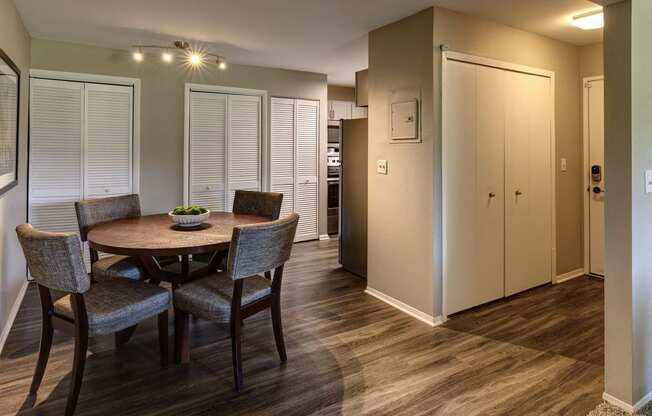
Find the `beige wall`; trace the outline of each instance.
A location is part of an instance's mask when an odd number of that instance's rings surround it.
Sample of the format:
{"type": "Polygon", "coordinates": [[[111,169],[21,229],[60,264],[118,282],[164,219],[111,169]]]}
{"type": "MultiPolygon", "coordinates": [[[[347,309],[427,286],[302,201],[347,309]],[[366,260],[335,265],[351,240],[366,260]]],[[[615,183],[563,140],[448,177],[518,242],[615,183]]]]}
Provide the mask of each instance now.
{"type": "MultiPolygon", "coordinates": [[[[186,82],[267,90],[270,97],[277,96],[320,100],[321,126],[320,130],[321,144],[320,171],[325,173],[325,157],[327,138],[327,90],[326,75],[311,73],[231,64],[225,72],[215,69],[191,70],[184,68],[182,64],[163,65],[157,55],[146,56],[145,62],[138,64],[132,60],[129,53],[125,51],[68,43],[34,39],[32,43],[32,68],[40,69],[141,78],[141,178],[140,189],[144,212],[163,212],[181,203],[183,194],[184,86],[186,82]]],[[[326,234],[326,186],[325,175],[320,175],[320,215],[319,224],[320,234],[326,234]]]]}
{"type": "Polygon", "coordinates": [[[342,86],[328,85],[328,100],[332,100],[351,101],[355,102],[355,88],[351,87],[342,86]]]}
{"type": "Polygon", "coordinates": [[[435,139],[433,132],[433,79],[432,8],[405,19],[371,32],[369,36],[369,168],[368,197],[368,286],[394,298],[430,315],[434,315],[433,260],[433,170],[433,156],[435,139]],[[389,144],[388,139],[388,98],[393,89],[420,87],[422,96],[422,144],[389,144]],[[388,175],[377,175],[375,167],[377,159],[386,159],[388,163],[388,175]]]}
{"type": "MultiPolygon", "coordinates": [[[[28,118],[28,75],[30,64],[30,38],[23,25],[12,0],[0,0],[0,47],[13,61],[19,68],[21,73],[19,158],[19,179],[18,186],[0,196],[0,255],[0,333],[4,337],[10,328],[7,323],[11,310],[19,302],[18,296],[26,280],[26,264],[15,234],[15,226],[26,221],[27,124],[28,118]]],[[[0,342],[4,341],[3,337],[0,342]]]]}
{"type": "Polygon", "coordinates": [[[603,49],[603,42],[591,45],[583,46],[579,48],[580,54],[580,74],[581,78],[599,76],[604,76],[603,49]]]}
{"type": "Polygon", "coordinates": [[[557,275],[583,268],[583,240],[582,233],[583,211],[580,51],[578,47],[489,21],[435,7],[370,33],[369,54],[370,122],[369,173],[369,286],[429,314],[441,314],[441,249],[441,62],[440,45],[447,45],[450,50],[548,70],[555,71],[556,196],[557,238],[557,275]],[[424,142],[416,145],[391,145],[387,143],[387,98],[392,89],[420,86],[423,93],[424,142]],[[389,176],[375,174],[375,160],[388,159],[389,176]],[[561,172],[558,161],[563,157],[567,159],[568,171],[561,172]],[[434,64],[424,61],[431,56],[434,64]]]}
{"type": "MultiPolygon", "coordinates": [[[[434,44],[436,48],[445,43],[453,51],[554,71],[555,75],[555,126],[557,162],[555,168],[556,179],[557,261],[557,275],[583,268],[583,247],[582,226],[583,218],[582,149],[580,115],[581,96],[579,92],[580,76],[579,49],[575,46],[489,21],[439,8],[435,8],[434,23],[434,44]],[[561,157],[567,159],[568,170],[564,173],[559,169],[561,157]]],[[[441,65],[441,54],[435,54],[435,95],[440,96],[439,87],[441,83],[440,71],[441,65]]],[[[436,125],[440,125],[440,108],[435,108],[436,125]]]]}

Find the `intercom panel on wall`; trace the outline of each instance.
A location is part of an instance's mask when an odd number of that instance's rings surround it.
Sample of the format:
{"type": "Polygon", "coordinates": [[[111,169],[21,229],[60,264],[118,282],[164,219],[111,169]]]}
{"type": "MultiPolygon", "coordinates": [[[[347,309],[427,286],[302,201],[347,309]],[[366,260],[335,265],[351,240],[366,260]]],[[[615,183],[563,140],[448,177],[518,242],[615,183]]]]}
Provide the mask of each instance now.
{"type": "Polygon", "coordinates": [[[419,88],[404,88],[399,90],[391,91],[389,99],[389,138],[391,143],[416,143],[421,142],[421,125],[420,108],[421,92],[419,88]]]}

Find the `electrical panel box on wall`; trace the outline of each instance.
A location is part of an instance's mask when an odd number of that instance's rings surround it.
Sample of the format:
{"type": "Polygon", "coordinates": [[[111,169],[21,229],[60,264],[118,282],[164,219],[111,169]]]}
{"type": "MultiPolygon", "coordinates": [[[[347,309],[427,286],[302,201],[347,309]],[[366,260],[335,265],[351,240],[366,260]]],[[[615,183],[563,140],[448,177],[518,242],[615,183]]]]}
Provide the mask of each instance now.
{"type": "Polygon", "coordinates": [[[413,87],[396,90],[391,92],[388,105],[389,107],[388,121],[389,129],[389,139],[390,143],[417,143],[421,141],[421,127],[420,106],[421,92],[419,88],[413,87]]]}
{"type": "Polygon", "coordinates": [[[412,100],[410,101],[391,103],[391,140],[414,140],[418,138],[418,110],[418,104],[417,100],[412,100]]]}

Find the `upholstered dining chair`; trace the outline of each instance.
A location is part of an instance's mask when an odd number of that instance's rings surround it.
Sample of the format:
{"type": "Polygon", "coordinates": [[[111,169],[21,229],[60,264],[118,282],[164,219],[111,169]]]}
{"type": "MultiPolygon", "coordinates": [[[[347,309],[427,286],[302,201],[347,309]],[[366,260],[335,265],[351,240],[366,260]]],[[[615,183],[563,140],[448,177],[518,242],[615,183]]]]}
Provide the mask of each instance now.
{"type": "MultiPolygon", "coordinates": [[[[98,224],[115,220],[141,217],[141,206],[139,196],[134,194],[120,196],[82,200],[75,203],[75,207],[79,226],[81,240],[85,242],[91,229],[98,224]]],[[[142,280],[147,278],[146,272],[137,258],[118,255],[105,256],[101,258],[96,250],[90,248],[91,268],[91,274],[94,278],[109,277],[118,277],[136,280],[142,280]]],[[[162,257],[156,259],[162,264],[170,264],[177,261],[177,257],[162,257]]]]}
{"type": "MultiPolygon", "coordinates": [[[[232,212],[235,214],[253,215],[263,217],[271,221],[279,219],[283,198],[283,193],[250,191],[242,190],[236,190],[235,192],[232,212]]],[[[226,253],[207,253],[193,256],[193,260],[199,262],[206,263],[210,261],[213,255],[226,255],[226,253]]]]}
{"type": "Polygon", "coordinates": [[[240,391],[243,383],[241,352],[241,332],[244,319],[270,307],[276,347],[281,361],[285,362],[287,358],[282,330],[280,302],[281,287],[284,265],[290,257],[299,217],[293,213],[285,218],[269,222],[235,227],[229,251],[226,271],[214,274],[183,285],[175,289],[173,296],[175,316],[175,354],[177,362],[189,360],[189,315],[208,320],[219,322],[229,322],[230,326],[235,390],[240,391]],[[274,276],[271,281],[260,274],[274,269],[274,276]]]}
{"type": "MultiPolygon", "coordinates": [[[[136,218],[141,216],[141,208],[139,196],[135,194],[129,195],[83,200],[74,203],[79,226],[81,240],[86,242],[88,234],[93,227],[101,223],[119,219],[136,218]]],[[[98,252],[90,247],[91,274],[94,278],[107,277],[117,277],[135,280],[144,280],[147,274],[137,258],[118,255],[107,256],[100,259],[98,252]]]]}
{"type": "Polygon", "coordinates": [[[150,283],[118,278],[106,278],[92,284],[83,261],[80,240],[75,233],[53,233],[36,230],[30,224],[22,224],[15,229],[24,252],[29,270],[36,282],[41,300],[42,314],[41,343],[37,364],[30,389],[30,395],[36,394],[42,381],[48,360],[55,328],[74,335],[75,345],[71,383],[65,414],[73,415],[77,402],[82,381],[89,337],[109,334],[132,327],[142,320],[157,316],[158,323],[161,366],[166,366],[168,357],[168,335],[167,330],[170,295],[168,291],[150,283]]]}

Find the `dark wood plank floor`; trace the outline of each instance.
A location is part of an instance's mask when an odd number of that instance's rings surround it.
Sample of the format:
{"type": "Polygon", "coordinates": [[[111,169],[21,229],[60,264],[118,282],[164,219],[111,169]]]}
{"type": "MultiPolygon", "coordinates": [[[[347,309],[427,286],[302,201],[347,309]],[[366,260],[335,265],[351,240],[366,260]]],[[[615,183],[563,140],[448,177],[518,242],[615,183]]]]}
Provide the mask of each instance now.
{"type": "MultiPolygon", "coordinates": [[[[278,363],[268,313],[248,319],[244,329],[244,391],[237,395],[231,388],[232,379],[228,327],[199,321],[192,329],[192,353],[190,365],[159,368],[155,323],[140,326],[132,342],[115,351],[109,338],[92,343],[76,415],[438,415],[585,415],[599,403],[603,387],[603,286],[601,281],[582,277],[561,285],[544,287],[461,314],[441,327],[434,329],[363,293],[364,281],[338,268],[336,241],[299,243],[286,270],[283,305],[289,361],[284,366],[278,363]]],[[[65,405],[72,360],[72,340],[57,336],[43,384],[35,404],[26,398],[38,350],[39,312],[36,291],[30,287],[0,361],[0,415],[62,415],[65,405]]]]}

